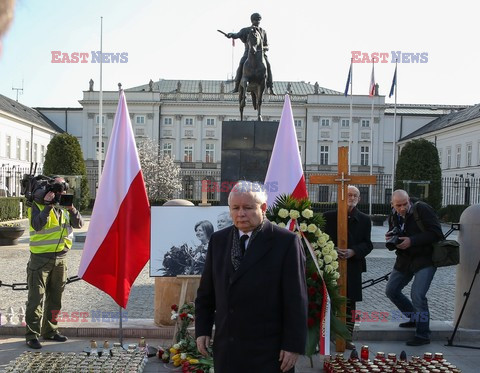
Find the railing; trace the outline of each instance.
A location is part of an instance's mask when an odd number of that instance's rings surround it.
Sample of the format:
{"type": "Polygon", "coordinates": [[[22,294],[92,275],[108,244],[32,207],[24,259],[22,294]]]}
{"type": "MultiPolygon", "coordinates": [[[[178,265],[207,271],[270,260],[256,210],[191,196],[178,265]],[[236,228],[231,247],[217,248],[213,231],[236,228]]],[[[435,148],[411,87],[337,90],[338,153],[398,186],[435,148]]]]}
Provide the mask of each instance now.
{"type": "MultiPolygon", "coordinates": [[[[185,170],[181,170],[182,182],[182,189],[174,197],[191,200],[201,200],[202,194],[202,180],[208,180],[213,187],[208,189],[208,201],[219,201],[222,190],[221,177],[221,171],[217,169],[201,169],[193,171],[185,170]]],[[[480,203],[480,178],[474,178],[444,177],[442,180],[442,207],[450,205],[471,205],[480,203]]],[[[372,186],[372,214],[388,214],[392,190],[391,189],[391,175],[385,174],[377,174],[377,184],[372,186]]],[[[306,177],[307,183],[307,191],[312,202],[325,203],[337,201],[337,187],[333,185],[310,184],[307,179],[315,173],[307,173],[306,177]]],[[[87,168],[87,174],[91,195],[93,199],[95,196],[97,177],[97,168],[87,168]]],[[[368,211],[369,201],[369,185],[355,185],[359,188],[361,195],[361,200],[360,205],[364,211],[368,211]]],[[[2,178],[7,171],[4,169],[0,168],[0,187],[6,184],[1,184],[2,178]]],[[[16,180],[20,180],[24,172],[17,172],[16,180]]]]}
{"type": "MultiPolygon", "coordinates": [[[[6,165],[2,165],[0,168],[0,196],[20,196],[21,186],[21,181],[25,174],[30,174],[30,167],[24,166],[6,165]]],[[[42,166],[38,165],[36,171],[36,175],[41,174],[42,172],[42,166]]]]}

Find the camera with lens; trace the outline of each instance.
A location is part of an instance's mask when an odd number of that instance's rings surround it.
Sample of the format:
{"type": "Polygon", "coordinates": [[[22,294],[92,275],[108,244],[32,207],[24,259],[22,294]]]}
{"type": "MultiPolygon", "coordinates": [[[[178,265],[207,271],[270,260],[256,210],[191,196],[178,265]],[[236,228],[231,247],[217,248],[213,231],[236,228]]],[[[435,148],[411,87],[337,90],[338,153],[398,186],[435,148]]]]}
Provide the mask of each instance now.
{"type": "Polygon", "coordinates": [[[402,241],[398,238],[405,236],[405,232],[401,229],[398,227],[394,227],[393,229],[389,231],[386,235],[391,237],[387,238],[386,245],[387,249],[392,251],[397,249],[396,245],[400,244],[402,241]]]}

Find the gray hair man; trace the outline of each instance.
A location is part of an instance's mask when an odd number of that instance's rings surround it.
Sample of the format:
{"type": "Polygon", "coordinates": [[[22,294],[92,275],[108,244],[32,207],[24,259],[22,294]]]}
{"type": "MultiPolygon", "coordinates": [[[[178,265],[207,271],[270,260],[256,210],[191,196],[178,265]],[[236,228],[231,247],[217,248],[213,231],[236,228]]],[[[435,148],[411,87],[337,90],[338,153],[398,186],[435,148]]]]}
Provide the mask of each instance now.
{"type": "Polygon", "coordinates": [[[240,181],[231,190],[228,200],[230,212],[234,225],[213,233],[210,240],[206,261],[196,299],[196,336],[198,350],[206,356],[215,322],[214,359],[215,372],[242,373],[293,372],[298,355],[304,353],[307,329],[307,296],[305,276],[305,258],[300,240],[294,233],[270,223],[265,217],[267,196],[263,185],[248,181],[240,181]]]}

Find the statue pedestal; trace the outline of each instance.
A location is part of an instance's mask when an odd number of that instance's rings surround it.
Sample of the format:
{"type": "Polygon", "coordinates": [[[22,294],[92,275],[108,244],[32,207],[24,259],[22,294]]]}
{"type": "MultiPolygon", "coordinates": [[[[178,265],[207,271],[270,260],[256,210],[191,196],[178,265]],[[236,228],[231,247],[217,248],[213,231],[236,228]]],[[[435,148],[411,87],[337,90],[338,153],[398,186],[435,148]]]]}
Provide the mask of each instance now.
{"type": "Polygon", "coordinates": [[[171,326],[175,325],[175,320],[171,320],[171,306],[176,303],[179,307],[186,303],[193,302],[196,297],[197,290],[199,286],[201,276],[197,275],[182,275],[175,277],[156,277],[155,280],[154,316],[154,321],[157,326],[171,326]]]}
{"type": "Polygon", "coordinates": [[[267,121],[226,121],[222,123],[222,146],[221,171],[222,191],[220,197],[220,205],[228,205],[227,201],[231,186],[240,180],[258,181],[263,183],[266,175],[278,128],[279,122],[267,121]],[[230,188],[224,188],[222,187],[230,184],[230,188]]]}

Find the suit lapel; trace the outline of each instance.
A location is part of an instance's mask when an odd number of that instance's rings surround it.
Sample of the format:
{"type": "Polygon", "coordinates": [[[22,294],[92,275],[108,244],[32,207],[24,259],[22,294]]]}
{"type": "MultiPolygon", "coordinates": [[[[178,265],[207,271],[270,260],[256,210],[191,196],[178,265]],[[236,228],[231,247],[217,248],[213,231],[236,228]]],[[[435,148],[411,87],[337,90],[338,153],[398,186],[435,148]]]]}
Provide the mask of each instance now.
{"type": "MultiPolygon", "coordinates": [[[[242,276],[269,251],[272,247],[272,238],[273,240],[272,226],[269,221],[265,221],[264,225],[262,229],[256,236],[250,245],[249,245],[244,257],[238,270],[234,272],[230,282],[232,283],[242,276]]],[[[231,249],[231,243],[230,245],[230,251],[231,249]]]]}

